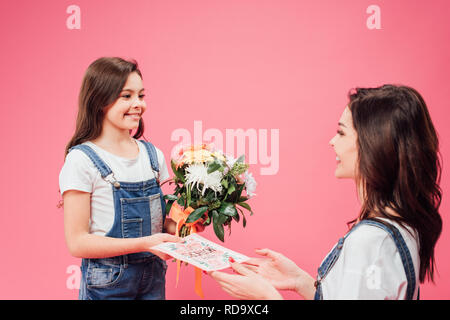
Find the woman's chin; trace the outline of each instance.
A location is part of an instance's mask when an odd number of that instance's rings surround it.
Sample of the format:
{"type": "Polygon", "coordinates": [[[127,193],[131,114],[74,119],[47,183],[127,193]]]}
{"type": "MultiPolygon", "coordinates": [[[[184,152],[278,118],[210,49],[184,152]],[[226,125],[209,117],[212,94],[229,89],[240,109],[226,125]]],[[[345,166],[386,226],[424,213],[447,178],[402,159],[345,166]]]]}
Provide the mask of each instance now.
{"type": "Polygon", "coordinates": [[[347,174],[340,169],[341,168],[336,168],[335,173],[335,177],[338,179],[351,179],[353,178],[352,175],[347,174]]]}

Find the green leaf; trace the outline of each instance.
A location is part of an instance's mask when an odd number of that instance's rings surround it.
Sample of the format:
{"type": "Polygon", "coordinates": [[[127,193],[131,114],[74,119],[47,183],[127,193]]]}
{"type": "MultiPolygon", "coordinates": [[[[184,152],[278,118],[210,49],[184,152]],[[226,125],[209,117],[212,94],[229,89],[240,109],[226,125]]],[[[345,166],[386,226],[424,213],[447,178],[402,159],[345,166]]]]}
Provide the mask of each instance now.
{"type": "Polygon", "coordinates": [[[180,206],[184,206],[185,204],[185,197],[183,194],[177,201],[177,202],[180,206]]]}
{"type": "Polygon", "coordinates": [[[246,225],[246,219],[244,213],[242,209],[238,208],[238,209],[241,213],[243,217],[243,226],[245,229],[246,225]]]}
{"type": "Polygon", "coordinates": [[[169,201],[166,205],[165,213],[167,216],[170,212],[172,205],[174,201],[169,201]]]}
{"type": "Polygon", "coordinates": [[[205,207],[201,207],[195,210],[190,214],[186,220],[186,223],[190,223],[194,222],[203,216],[206,211],[207,211],[208,207],[207,206],[205,207]]]}
{"type": "Polygon", "coordinates": [[[176,185],[173,195],[177,196],[181,193],[182,189],[179,185],[176,185]]]}
{"type": "Polygon", "coordinates": [[[209,225],[211,223],[211,219],[209,215],[208,215],[204,223],[202,224],[205,226],[209,225]]]}
{"type": "Polygon", "coordinates": [[[224,202],[223,202],[221,206],[218,210],[218,212],[224,215],[232,217],[233,216],[237,215],[238,213],[234,205],[235,204],[224,202]]]}
{"type": "Polygon", "coordinates": [[[237,204],[243,207],[252,213],[250,214],[253,215],[253,212],[251,208],[247,203],[243,202],[240,202],[237,204]]]}
{"type": "Polygon", "coordinates": [[[215,194],[213,190],[209,189],[208,188],[206,192],[206,196],[205,198],[207,202],[213,202],[215,198],[215,194]]]}
{"type": "Polygon", "coordinates": [[[183,183],[185,183],[185,180],[184,175],[180,169],[176,169],[176,166],[172,159],[171,161],[171,166],[172,170],[177,178],[183,183]]]}
{"type": "Polygon", "coordinates": [[[215,171],[221,168],[221,164],[217,162],[212,162],[214,163],[211,163],[208,167],[207,173],[210,174],[215,171]]]}
{"type": "Polygon", "coordinates": [[[212,218],[213,216],[213,228],[216,235],[223,243],[224,241],[224,228],[222,223],[221,223],[219,214],[215,209],[213,212],[212,218]]]}
{"type": "Polygon", "coordinates": [[[188,185],[186,187],[186,199],[187,203],[186,205],[187,207],[191,206],[192,198],[192,192],[191,187],[192,186],[188,185]]]}
{"type": "Polygon", "coordinates": [[[236,186],[236,190],[226,198],[227,200],[228,201],[234,203],[241,202],[237,200],[241,199],[240,198],[244,187],[244,184],[237,184],[236,186]]]}
{"type": "MultiPolygon", "coordinates": [[[[240,217],[239,214],[236,215],[232,217],[236,222],[238,222],[240,221],[240,217]]],[[[240,209],[239,209],[239,210],[243,211],[240,209]]]]}
{"type": "Polygon", "coordinates": [[[245,155],[241,155],[236,161],[236,162],[240,162],[243,163],[245,159],[245,155]]]}
{"type": "Polygon", "coordinates": [[[228,189],[227,193],[228,195],[233,193],[236,189],[234,185],[235,184],[231,184],[229,188],[228,189]]]}
{"type": "Polygon", "coordinates": [[[176,195],[168,194],[166,195],[164,195],[164,199],[171,201],[173,200],[174,201],[178,200],[178,197],[176,195]]]}
{"type": "Polygon", "coordinates": [[[228,188],[228,181],[229,180],[226,179],[222,180],[221,184],[225,187],[223,188],[228,188]]]}
{"type": "Polygon", "coordinates": [[[231,221],[231,217],[224,215],[219,213],[219,217],[218,217],[220,225],[221,224],[225,224],[230,218],[231,221]]]}

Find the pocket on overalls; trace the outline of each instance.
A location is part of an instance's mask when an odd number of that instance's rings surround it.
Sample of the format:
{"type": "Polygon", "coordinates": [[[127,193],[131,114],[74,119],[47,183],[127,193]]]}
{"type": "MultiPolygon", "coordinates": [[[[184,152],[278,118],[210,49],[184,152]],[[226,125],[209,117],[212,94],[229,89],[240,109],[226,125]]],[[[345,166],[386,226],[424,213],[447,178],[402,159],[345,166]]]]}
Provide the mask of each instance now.
{"type": "Polygon", "coordinates": [[[86,272],[86,284],[88,288],[103,288],[111,286],[118,282],[121,276],[122,272],[122,268],[120,264],[107,264],[103,263],[101,259],[92,259],[89,263],[86,272]]]}
{"type": "Polygon", "coordinates": [[[161,233],[163,230],[163,215],[161,203],[161,193],[157,193],[150,196],[149,197],[150,202],[151,220],[151,234],[161,233]]]}
{"type": "Polygon", "coordinates": [[[162,232],[163,222],[161,203],[161,197],[159,193],[145,197],[133,198],[122,198],[121,201],[123,237],[126,238],[134,238],[146,236],[157,233],[162,232]]]}

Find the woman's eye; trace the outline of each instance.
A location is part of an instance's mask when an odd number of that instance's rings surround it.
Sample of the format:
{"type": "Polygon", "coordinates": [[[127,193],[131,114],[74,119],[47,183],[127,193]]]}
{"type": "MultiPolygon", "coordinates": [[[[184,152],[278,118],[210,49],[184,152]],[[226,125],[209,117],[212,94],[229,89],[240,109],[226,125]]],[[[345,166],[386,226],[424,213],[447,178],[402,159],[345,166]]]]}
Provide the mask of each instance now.
{"type": "Polygon", "coordinates": [[[344,134],[345,133],[341,130],[337,130],[337,134],[340,134],[338,135],[343,136],[344,134]]]}
{"type": "Polygon", "coordinates": [[[145,94],[142,94],[138,96],[140,97],[138,98],[143,99],[145,96],[145,94]]]}
{"type": "Polygon", "coordinates": [[[123,98],[129,98],[132,96],[128,94],[126,95],[122,95],[123,98]]]}

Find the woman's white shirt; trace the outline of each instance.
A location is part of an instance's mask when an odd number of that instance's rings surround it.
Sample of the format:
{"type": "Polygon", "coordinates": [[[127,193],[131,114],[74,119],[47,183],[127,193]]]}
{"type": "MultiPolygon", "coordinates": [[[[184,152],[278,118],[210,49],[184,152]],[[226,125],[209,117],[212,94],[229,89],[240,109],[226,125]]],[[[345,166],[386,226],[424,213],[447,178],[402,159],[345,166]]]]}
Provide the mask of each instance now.
{"type": "MultiPolygon", "coordinates": [[[[59,182],[61,195],[68,190],[77,190],[91,193],[91,215],[89,225],[89,232],[93,234],[104,235],[111,229],[114,221],[114,206],[112,186],[102,178],[99,171],[87,155],[81,150],[75,149],[68,153],[59,175],[59,182]]],[[[91,142],[82,143],[91,147],[99,156],[111,169],[115,176],[116,180],[124,182],[138,182],[148,180],[155,177],[146,148],[141,141],[135,140],[139,148],[139,153],[137,157],[133,159],[123,158],[110,153],[91,142]]],[[[157,155],[160,173],[159,178],[161,182],[169,178],[169,174],[162,151],[155,147],[157,155]]]]}
{"type": "MultiPolygon", "coordinates": [[[[378,227],[369,225],[360,225],[345,239],[341,253],[333,267],[322,281],[322,287],[323,299],[366,299],[370,300],[389,299],[405,299],[407,286],[406,276],[399,252],[391,236],[384,230],[378,227]]],[[[417,298],[419,279],[419,260],[417,236],[413,231],[414,237],[405,229],[398,224],[388,219],[382,219],[398,228],[404,239],[409,250],[413,262],[416,280],[416,286],[413,297],[417,298]]]]}

